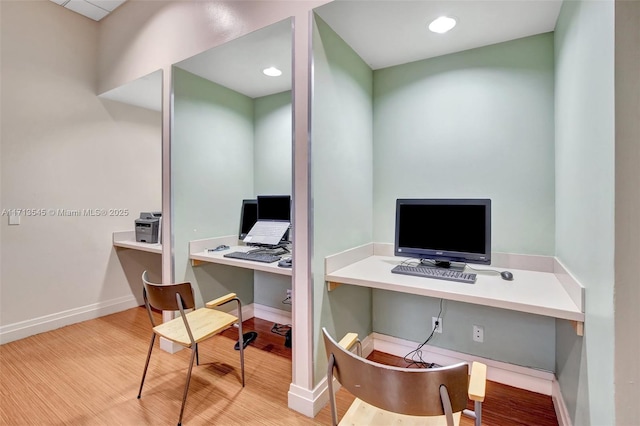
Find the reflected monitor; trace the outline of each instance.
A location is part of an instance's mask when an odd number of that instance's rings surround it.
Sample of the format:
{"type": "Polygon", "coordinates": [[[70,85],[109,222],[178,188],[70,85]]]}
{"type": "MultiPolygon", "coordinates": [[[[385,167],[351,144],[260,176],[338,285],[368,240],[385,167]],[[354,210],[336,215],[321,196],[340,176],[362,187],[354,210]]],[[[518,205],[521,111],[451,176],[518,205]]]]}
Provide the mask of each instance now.
{"type": "Polygon", "coordinates": [[[395,242],[394,247],[395,255],[421,259],[425,264],[451,268],[453,262],[480,264],[491,264],[491,200],[487,199],[397,199],[396,205],[395,242]]]}

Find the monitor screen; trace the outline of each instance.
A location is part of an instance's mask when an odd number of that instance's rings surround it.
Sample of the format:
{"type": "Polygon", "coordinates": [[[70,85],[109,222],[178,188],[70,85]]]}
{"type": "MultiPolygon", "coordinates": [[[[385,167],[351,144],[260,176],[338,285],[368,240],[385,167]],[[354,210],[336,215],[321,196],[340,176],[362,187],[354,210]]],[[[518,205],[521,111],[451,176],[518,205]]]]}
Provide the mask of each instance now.
{"type": "Polygon", "coordinates": [[[291,211],[291,197],[288,195],[264,195],[257,197],[257,216],[259,220],[290,221],[291,211]]]}
{"type": "Polygon", "coordinates": [[[395,255],[400,256],[433,260],[437,262],[459,262],[481,264],[491,264],[491,200],[487,199],[398,199],[396,203],[395,248],[395,255]]]}
{"type": "Polygon", "coordinates": [[[257,199],[244,199],[242,203],[240,219],[239,239],[243,240],[246,236],[257,220],[257,199]]]}

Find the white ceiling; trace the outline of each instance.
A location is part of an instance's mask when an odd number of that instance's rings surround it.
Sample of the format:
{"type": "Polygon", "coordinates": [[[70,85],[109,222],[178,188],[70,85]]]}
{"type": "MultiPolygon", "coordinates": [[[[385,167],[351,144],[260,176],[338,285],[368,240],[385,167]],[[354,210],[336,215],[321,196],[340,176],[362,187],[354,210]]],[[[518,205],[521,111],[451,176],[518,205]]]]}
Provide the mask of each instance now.
{"type": "Polygon", "coordinates": [[[271,25],[180,62],[176,66],[192,73],[250,97],[255,98],[285,91],[291,89],[292,45],[292,23],[288,19],[271,25]],[[277,77],[269,77],[263,74],[262,70],[272,66],[282,70],[282,75],[277,77]]]}
{"type": "MultiPolygon", "coordinates": [[[[336,0],[314,10],[326,22],[374,69],[378,69],[552,31],[554,31],[562,0],[340,0],[336,0]],[[432,34],[427,28],[432,19],[442,15],[454,17],[459,24],[447,34],[432,34]]],[[[178,63],[176,66],[253,98],[269,95],[291,89],[291,20],[285,20],[237,39],[178,63]],[[283,75],[275,78],[262,75],[262,69],[274,65],[283,71],[283,75]]],[[[114,96],[125,102],[139,104],[144,99],[155,99],[156,105],[145,108],[160,109],[161,78],[149,76],[127,85],[127,90],[114,89],[114,96]],[[140,90],[141,85],[152,91],[145,97],[140,90]],[[126,100],[128,92],[133,93],[131,102],[126,100]]]]}
{"type": "Polygon", "coordinates": [[[99,21],[110,13],[127,0],[50,0],[68,9],[85,16],[96,21],[99,21]]]}
{"type": "Polygon", "coordinates": [[[338,0],[315,9],[317,14],[343,38],[373,70],[507,41],[554,30],[562,2],[561,0],[451,0],[439,1],[435,0],[409,1],[393,0],[371,1],[338,0]],[[428,31],[428,24],[434,19],[443,15],[455,18],[458,25],[448,33],[438,34],[428,31]]]}

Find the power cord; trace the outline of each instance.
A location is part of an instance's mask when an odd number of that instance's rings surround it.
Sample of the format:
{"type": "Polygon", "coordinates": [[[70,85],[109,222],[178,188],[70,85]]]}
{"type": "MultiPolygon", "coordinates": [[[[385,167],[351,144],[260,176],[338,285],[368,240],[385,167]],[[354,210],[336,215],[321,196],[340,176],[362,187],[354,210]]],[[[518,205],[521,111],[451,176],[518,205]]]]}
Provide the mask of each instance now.
{"type": "Polygon", "coordinates": [[[287,332],[291,330],[291,324],[282,324],[274,323],[274,324],[271,329],[271,333],[277,334],[281,336],[286,336],[287,332]]]}
{"type": "MultiPolygon", "coordinates": [[[[433,337],[435,333],[438,326],[440,325],[438,321],[436,321],[432,330],[430,334],[424,342],[418,345],[418,347],[404,356],[404,360],[409,366],[416,366],[420,368],[433,368],[435,365],[435,363],[430,363],[423,360],[422,355],[422,347],[428,343],[433,337]]],[[[442,318],[441,316],[443,308],[443,299],[440,299],[439,312],[436,318],[442,318]]]]}

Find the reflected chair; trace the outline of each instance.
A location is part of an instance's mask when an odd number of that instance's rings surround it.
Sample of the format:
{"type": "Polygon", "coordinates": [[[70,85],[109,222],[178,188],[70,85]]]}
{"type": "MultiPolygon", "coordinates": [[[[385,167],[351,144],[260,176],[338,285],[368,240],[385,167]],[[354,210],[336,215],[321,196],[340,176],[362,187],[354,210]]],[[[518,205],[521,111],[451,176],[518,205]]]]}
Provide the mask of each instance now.
{"type": "Polygon", "coordinates": [[[143,288],[143,297],[153,330],[147,357],[138,395],[138,400],[140,398],[156,336],[162,337],[192,350],[179,418],[177,425],[181,426],[194,360],[199,366],[198,343],[212,337],[237,323],[239,330],[239,346],[242,387],[245,383],[244,366],[244,350],[242,326],[242,311],[241,302],[233,292],[207,303],[205,308],[195,309],[195,302],[191,285],[188,281],[184,283],[163,285],[149,282],[146,271],[142,274],[143,288]],[[179,311],[180,316],[161,324],[156,324],[153,317],[152,308],[163,311],[179,311]],[[238,317],[212,308],[214,308],[233,301],[237,302],[238,317]]]}
{"type": "Polygon", "coordinates": [[[443,367],[426,369],[398,367],[380,364],[361,357],[361,346],[356,333],[348,333],[338,344],[323,327],[324,342],[328,361],[327,378],[330,396],[332,424],[338,426],[338,420],[333,381],[333,377],[356,398],[341,420],[340,425],[443,425],[452,426],[459,425],[461,413],[475,419],[475,426],[481,426],[482,403],[484,399],[486,379],[486,365],[474,361],[469,379],[468,364],[464,363],[443,367]],[[466,410],[468,399],[474,400],[474,410],[466,410]],[[354,346],[358,349],[357,354],[351,351],[354,346]]]}

